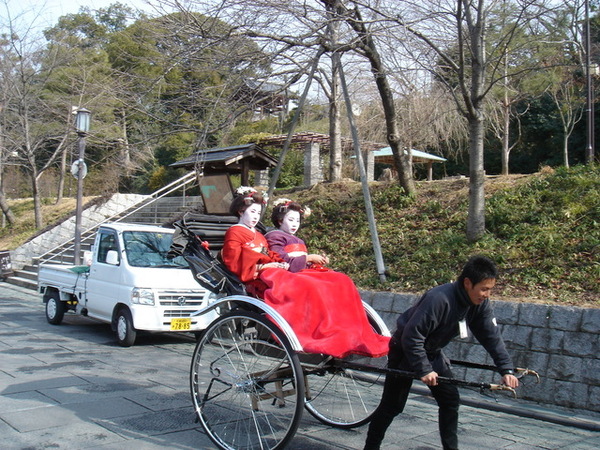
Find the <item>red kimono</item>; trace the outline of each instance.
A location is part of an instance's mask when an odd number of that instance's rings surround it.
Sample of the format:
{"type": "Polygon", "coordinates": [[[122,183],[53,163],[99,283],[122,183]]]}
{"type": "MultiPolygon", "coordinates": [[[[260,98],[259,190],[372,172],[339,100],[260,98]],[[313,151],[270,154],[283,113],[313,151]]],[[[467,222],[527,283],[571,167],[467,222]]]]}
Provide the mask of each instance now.
{"type": "Polygon", "coordinates": [[[305,269],[295,273],[282,269],[267,269],[257,272],[257,264],[283,261],[281,257],[268,249],[267,241],[261,233],[251,230],[243,225],[234,225],[226,233],[222,256],[226,266],[245,283],[249,292],[262,298],[285,318],[296,334],[306,353],[320,353],[342,358],[350,354],[357,354],[377,357],[387,355],[389,338],[376,334],[369,323],[359,294],[352,280],[344,274],[329,270],[319,270],[305,269]]]}

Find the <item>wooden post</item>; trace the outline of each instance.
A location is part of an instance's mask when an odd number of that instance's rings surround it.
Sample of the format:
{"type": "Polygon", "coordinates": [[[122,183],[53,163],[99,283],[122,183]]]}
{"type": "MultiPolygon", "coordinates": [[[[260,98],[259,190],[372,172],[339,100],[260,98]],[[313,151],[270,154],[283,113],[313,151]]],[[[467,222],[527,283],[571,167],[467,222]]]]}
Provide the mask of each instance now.
{"type": "Polygon", "coordinates": [[[351,102],[346,82],[343,68],[339,60],[340,56],[335,51],[332,57],[337,58],[340,70],[340,80],[345,100],[348,118],[352,134],[353,143],[359,170],[368,221],[376,262],[377,270],[381,282],[386,282],[386,271],[378,235],[370,194],[367,177],[359,140],[358,133],[354,120],[351,102]]]}

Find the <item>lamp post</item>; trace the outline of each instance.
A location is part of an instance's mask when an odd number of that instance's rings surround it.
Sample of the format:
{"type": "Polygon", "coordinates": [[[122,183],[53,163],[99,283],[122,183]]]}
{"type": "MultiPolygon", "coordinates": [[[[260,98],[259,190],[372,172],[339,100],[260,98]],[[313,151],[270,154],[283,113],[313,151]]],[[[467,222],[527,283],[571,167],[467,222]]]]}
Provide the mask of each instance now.
{"type": "Polygon", "coordinates": [[[74,248],[74,264],[77,265],[81,264],[81,231],[82,211],[83,189],[83,180],[87,171],[84,161],[85,147],[86,143],[85,138],[90,126],[90,120],[91,112],[84,108],[78,108],[75,113],[76,115],[76,129],[78,136],[78,159],[71,169],[74,176],[76,173],[77,183],[76,214],[74,248]]]}

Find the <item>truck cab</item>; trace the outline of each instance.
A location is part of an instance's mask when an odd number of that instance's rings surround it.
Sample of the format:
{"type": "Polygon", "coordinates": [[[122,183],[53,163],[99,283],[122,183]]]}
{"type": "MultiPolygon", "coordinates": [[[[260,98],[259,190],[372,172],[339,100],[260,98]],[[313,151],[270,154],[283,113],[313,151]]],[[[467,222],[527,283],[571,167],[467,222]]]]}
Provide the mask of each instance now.
{"type": "Polygon", "coordinates": [[[217,316],[216,312],[201,316],[191,316],[192,313],[208,305],[215,295],[198,285],[184,257],[169,258],[168,254],[174,230],[155,226],[119,223],[104,224],[98,229],[92,251],[85,266],[69,266],[46,264],[40,266],[39,279],[39,290],[46,305],[46,315],[49,323],[60,324],[65,312],[72,311],[112,325],[120,345],[127,346],[133,345],[138,330],[166,332],[186,331],[199,333],[217,316]]]}

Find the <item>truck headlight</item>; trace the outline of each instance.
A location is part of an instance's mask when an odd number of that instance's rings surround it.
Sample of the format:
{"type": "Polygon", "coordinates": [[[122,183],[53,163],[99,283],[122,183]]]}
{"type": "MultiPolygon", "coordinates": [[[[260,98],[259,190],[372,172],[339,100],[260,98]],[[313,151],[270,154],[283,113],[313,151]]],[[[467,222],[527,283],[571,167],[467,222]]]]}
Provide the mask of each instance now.
{"type": "Polygon", "coordinates": [[[154,291],[150,289],[140,288],[133,288],[131,295],[131,301],[133,304],[137,304],[154,306],[155,302],[154,297],[154,291]]]}

